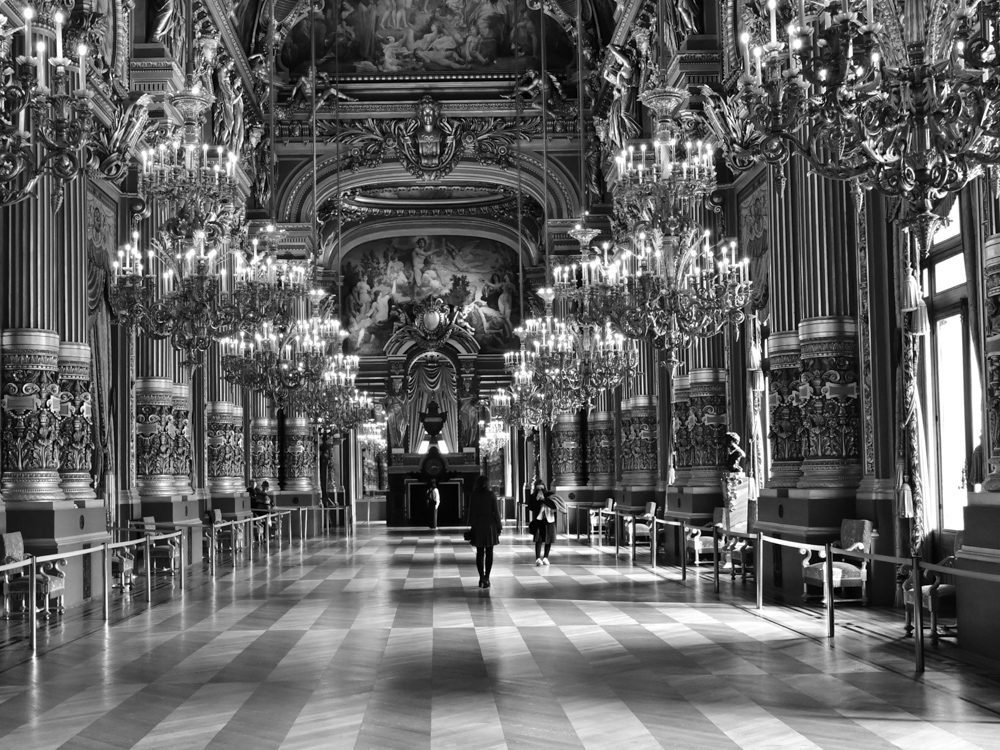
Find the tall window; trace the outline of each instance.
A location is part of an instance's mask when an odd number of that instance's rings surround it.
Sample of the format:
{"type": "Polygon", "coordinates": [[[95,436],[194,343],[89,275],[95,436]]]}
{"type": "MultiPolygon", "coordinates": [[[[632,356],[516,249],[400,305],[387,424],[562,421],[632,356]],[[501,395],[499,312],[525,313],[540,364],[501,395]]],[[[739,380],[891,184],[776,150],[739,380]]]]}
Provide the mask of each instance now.
{"type": "Polygon", "coordinates": [[[974,475],[976,462],[981,460],[982,446],[981,377],[972,340],[968,299],[968,283],[962,242],[959,204],[957,200],[949,216],[950,224],[939,231],[925,265],[925,291],[929,296],[928,304],[931,326],[927,363],[931,389],[929,408],[930,459],[936,464],[937,529],[960,530],[964,525],[963,511],[974,475]]]}

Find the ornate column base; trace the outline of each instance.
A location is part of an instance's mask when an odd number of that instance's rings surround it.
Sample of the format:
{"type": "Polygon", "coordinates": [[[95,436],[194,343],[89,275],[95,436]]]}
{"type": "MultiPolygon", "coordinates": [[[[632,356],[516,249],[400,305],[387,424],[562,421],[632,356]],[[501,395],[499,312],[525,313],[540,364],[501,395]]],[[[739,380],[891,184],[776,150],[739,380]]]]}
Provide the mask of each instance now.
{"type": "Polygon", "coordinates": [[[190,388],[189,384],[173,383],[173,396],[172,401],[174,422],[176,429],[175,444],[176,444],[174,468],[175,494],[187,497],[194,495],[191,481],[192,467],[192,450],[190,417],[191,405],[190,388]]]}
{"type": "Polygon", "coordinates": [[[278,485],[279,464],[278,457],[278,433],[277,420],[269,417],[258,417],[251,420],[251,479],[259,485],[267,481],[271,489],[276,489],[278,485]]]}
{"type": "Polygon", "coordinates": [[[96,499],[91,473],[94,447],[93,438],[91,376],[91,348],[85,344],[63,342],[59,348],[59,383],[61,407],[60,420],[60,468],[61,486],[67,499],[78,501],[92,501],[96,499]]]}
{"type": "Polygon", "coordinates": [[[657,488],[658,480],[658,462],[656,396],[639,395],[625,401],[622,405],[622,483],[629,487],[657,488]]]}
{"type": "Polygon", "coordinates": [[[692,459],[688,486],[719,488],[723,473],[724,453],[724,436],[728,428],[726,405],[726,370],[721,368],[699,368],[691,370],[689,375],[690,389],[688,422],[692,447],[692,459]]]}
{"type": "Polygon", "coordinates": [[[177,494],[174,467],[176,447],[174,418],[173,414],[174,392],[172,380],[165,378],[137,378],[135,388],[136,410],[136,447],[137,489],[141,497],[168,497],[177,494]]]}
{"type": "Polygon", "coordinates": [[[578,413],[558,414],[550,435],[551,445],[550,462],[552,473],[552,486],[575,487],[584,485],[584,461],[583,448],[584,442],[583,427],[578,413]]]}
{"type": "Polygon", "coordinates": [[[803,450],[802,476],[798,483],[798,488],[856,488],[862,477],[860,454],[861,432],[858,391],[857,342],[857,327],[854,320],[844,317],[826,317],[803,320],[800,324],[802,379],[799,395],[802,404],[803,450]]]}
{"type": "Polygon", "coordinates": [[[587,473],[589,478],[588,485],[594,487],[613,488],[615,480],[614,451],[615,416],[613,411],[594,411],[589,414],[587,425],[587,473]]]}
{"type": "Polygon", "coordinates": [[[237,494],[244,491],[242,471],[242,410],[229,401],[208,402],[206,407],[207,487],[212,496],[237,494]]]}
{"type": "Polygon", "coordinates": [[[674,433],[674,471],[669,486],[680,487],[687,486],[691,481],[692,443],[688,421],[690,414],[690,380],[688,375],[679,375],[674,378],[673,414],[671,427],[674,433]]]}
{"type": "Polygon", "coordinates": [[[283,492],[313,492],[316,467],[316,448],[312,428],[307,418],[293,417],[285,421],[285,449],[283,458],[284,480],[283,492]]]}
{"type": "Polygon", "coordinates": [[[800,435],[802,416],[799,395],[802,366],[798,331],[772,333],[768,341],[770,374],[768,386],[769,422],[769,443],[771,458],[771,473],[766,486],[776,488],[796,488],[802,475],[802,442],[800,435]]]}
{"type": "Polygon", "coordinates": [[[0,491],[8,503],[28,501],[63,501],[66,497],[60,486],[59,463],[59,434],[60,392],[58,380],[59,335],[55,331],[38,329],[13,329],[2,332],[2,356],[3,432],[0,436],[3,476],[0,491]]]}

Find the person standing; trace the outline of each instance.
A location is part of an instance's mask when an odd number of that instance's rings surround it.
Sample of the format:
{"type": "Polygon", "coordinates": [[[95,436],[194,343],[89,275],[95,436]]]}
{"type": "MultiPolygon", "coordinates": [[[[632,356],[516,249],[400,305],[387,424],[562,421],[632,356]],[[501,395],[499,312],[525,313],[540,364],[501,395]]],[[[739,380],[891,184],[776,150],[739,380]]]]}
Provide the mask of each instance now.
{"type": "Polygon", "coordinates": [[[427,494],[427,500],[431,518],[430,529],[437,529],[438,513],[438,509],[440,505],[440,492],[437,486],[437,481],[431,478],[427,494]]]}
{"type": "Polygon", "coordinates": [[[540,480],[536,480],[533,491],[528,503],[528,509],[532,519],[529,524],[529,529],[532,533],[535,544],[536,566],[549,565],[549,553],[556,536],[556,504],[551,495],[540,480]]]}
{"type": "Polygon", "coordinates": [[[497,497],[489,487],[487,478],[481,475],[477,479],[466,512],[466,521],[470,528],[467,537],[476,550],[476,565],[480,576],[479,587],[490,588],[490,577],[493,561],[493,547],[499,543],[499,537],[502,530],[502,523],[499,512],[497,497]]]}

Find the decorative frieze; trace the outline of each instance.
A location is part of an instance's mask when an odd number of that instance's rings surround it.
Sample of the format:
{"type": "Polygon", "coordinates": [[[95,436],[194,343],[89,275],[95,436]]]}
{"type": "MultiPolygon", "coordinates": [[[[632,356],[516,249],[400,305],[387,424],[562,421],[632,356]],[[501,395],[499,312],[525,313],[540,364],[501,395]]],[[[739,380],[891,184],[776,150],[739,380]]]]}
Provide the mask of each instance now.
{"type": "Polygon", "coordinates": [[[613,484],[615,479],[614,451],[615,429],[615,422],[614,413],[609,411],[593,411],[589,416],[587,423],[587,452],[586,461],[589,484],[593,486],[608,486],[613,484]]]}
{"type": "Polygon", "coordinates": [[[798,332],[776,332],[769,337],[769,408],[768,435],[771,459],[771,473],[769,487],[796,487],[801,474],[802,444],[800,434],[802,415],[799,397],[799,389],[801,382],[801,361],[798,332]]]}
{"type": "Polygon", "coordinates": [[[258,484],[267,481],[272,488],[277,488],[278,477],[279,473],[278,438],[277,422],[274,418],[254,418],[251,423],[251,479],[258,484]]]}
{"type": "Polygon", "coordinates": [[[658,450],[656,400],[655,396],[641,395],[627,400],[623,403],[621,421],[622,481],[625,485],[634,487],[656,486],[658,479],[658,450]]]}
{"type": "Polygon", "coordinates": [[[725,455],[724,438],[727,428],[726,371],[720,368],[697,368],[690,371],[689,376],[690,390],[687,423],[690,437],[691,467],[691,478],[690,485],[718,487],[725,455]]]}
{"type": "Polygon", "coordinates": [[[2,463],[3,477],[0,489],[7,502],[64,499],[59,484],[59,467],[60,391],[58,377],[59,336],[55,331],[36,329],[12,329],[2,333],[2,384],[3,400],[2,463]]]}
{"type": "Polygon", "coordinates": [[[94,449],[94,434],[92,416],[92,376],[90,347],[85,344],[63,342],[59,349],[59,389],[60,407],[59,420],[61,488],[68,499],[92,499],[96,497],[92,484],[92,469],[94,449]]]}
{"type": "Polygon", "coordinates": [[[177,445],[177,428],[174,421],[174,393],[172,380],[164,378],[138,378],[135,387],[136,411],[136,459],[137,489],[142,496],[170,496],[175,494],[175,456],[177,445]]]}
{"type": "Polygon", "coordinates": [[[576,413],[558,414],[551,431],[551,452],[552,486],[575,486],[584,484],[584,434],[581,422],[576,413]]]}
{"type": "Polygon", "coordinates": [[[309,492],[313,490],[316,467],[316,446],[312,428],[306,418],[295,417],[285,421],[285,440],[283,461],[284,475],[284,489],[290,491],[300,491],[309,492]]]}
{"type": "Polygon", "coordinates": [[[861,474],[860,453],[861,431],[858,375],[857,330],[855,322],[847,318],[833,316],[802,321],[800,329],[802,372],[799,394],[802,417],[800,430],[803,458],[803,475],[798,484],[802,488],[856,486],[861,474]]]}

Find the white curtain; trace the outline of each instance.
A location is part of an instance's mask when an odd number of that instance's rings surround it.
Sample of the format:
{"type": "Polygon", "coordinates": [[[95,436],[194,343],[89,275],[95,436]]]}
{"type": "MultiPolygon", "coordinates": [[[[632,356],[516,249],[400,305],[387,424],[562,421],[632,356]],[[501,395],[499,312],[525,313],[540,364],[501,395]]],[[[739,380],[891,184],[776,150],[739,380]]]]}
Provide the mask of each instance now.
{"type": "Polygon", "coordinates": [[[458,443],[458,404],[455,372],[450,361],[442,359],[434,360],[427,359],[418,361],[411,371],[407,396],[408,420],[411,426],[410,435],[410,453],[417,453],[425,434],[419,419],[420,412],[427,412],[427,406],[432,400],[436,401],[441,412],[447,412],[442,434],[450,449],[454,450],[458,443]]]}

